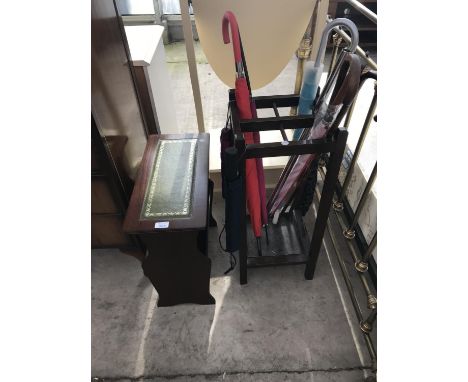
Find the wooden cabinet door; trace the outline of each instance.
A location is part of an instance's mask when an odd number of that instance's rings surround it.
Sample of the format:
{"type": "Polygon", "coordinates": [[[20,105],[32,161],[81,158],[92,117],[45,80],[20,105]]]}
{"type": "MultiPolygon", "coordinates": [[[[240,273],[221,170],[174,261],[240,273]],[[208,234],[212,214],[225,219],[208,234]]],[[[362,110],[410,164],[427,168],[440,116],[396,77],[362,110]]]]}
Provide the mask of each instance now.
{"type": "Polygon", "coordinates": [[[113,135],[120,135],[128,138],[124,154],[124,167],[128,174],[132,176],[143,154],[146,143],[147,132],[146,124],[142,115],[139,98],[135,88],[134,75],[125,34],[121,20],[117,13],[117,8],[113,0],[92,0],[91,34],[91,105],[93,117],[102,136],[113,135]]]}

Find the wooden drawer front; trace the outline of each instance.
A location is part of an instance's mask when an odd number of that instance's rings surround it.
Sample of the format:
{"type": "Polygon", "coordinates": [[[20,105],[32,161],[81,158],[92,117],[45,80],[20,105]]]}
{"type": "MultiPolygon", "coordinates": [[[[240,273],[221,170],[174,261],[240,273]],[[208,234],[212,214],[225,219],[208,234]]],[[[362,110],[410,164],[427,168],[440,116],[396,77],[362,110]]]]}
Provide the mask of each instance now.
{"type": "Polygon", "coordinates": [[[120,212],[113,198],[108,185],[106,178],[93,178],[91,184],[91,211],[93,214],[106,213],[118,213],[120,212]]]}
{"type": "Polygon", "coordinates": [[[122,230],[123,221],[122,217],[118,216],[92,215],[91,220],[92,236],[91,234],[92,247],[114,247],[130,245],[132,244],[128,236],[122,230]]]}

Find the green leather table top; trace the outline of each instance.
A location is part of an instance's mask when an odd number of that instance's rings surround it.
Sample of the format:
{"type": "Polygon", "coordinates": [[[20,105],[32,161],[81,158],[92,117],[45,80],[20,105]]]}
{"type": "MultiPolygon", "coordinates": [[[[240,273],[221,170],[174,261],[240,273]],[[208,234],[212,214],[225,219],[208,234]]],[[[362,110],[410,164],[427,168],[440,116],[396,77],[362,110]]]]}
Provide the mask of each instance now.
{"type": "Polygon", "coordinates": [[[160,139],[157,144],[154,163],[149,179],[142,206],[140,219],[145,220],[152,220],[165,217],[169,218],[184,217],[190,216],[192,205],[194,169],[197,153],[197,138],[185,138],[183,139],[160,139]]]}

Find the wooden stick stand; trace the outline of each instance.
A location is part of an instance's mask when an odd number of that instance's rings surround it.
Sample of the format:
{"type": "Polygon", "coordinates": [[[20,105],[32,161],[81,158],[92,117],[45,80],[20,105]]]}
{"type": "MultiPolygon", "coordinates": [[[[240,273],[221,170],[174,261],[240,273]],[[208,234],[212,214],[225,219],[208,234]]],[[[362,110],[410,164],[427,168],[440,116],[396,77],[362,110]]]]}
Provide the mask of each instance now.
{"type": "MultiPolygon", "coordinates": [[[[252,249],[257,247],[247,219],[242,219],[240,228],[241,236],[239,254],[240,284],[247,284],[247,268],[297,264],[306,264],[305,273],[305,278],[309,280],[313,278],[332,201],[334,190],[343,156],[348,134],[346,130],[337,129],[331,138],[319,142],[310,140],[268,143],[246,145],[242,133],[247,132],[274,130],[280,130],[285,137],[284,129],[298,129],[312,127],[314,118],[310,115],[290,116],[278,116],[277,107],[293,107],[298,105],[299,95],[253,97],[257,109],[268,108],[274,108],[276,117],[258,118],[247,120],[240,120],[238,110],[235,102],[234,91],[230,90],[229,96],[230,100],[229,104],[236,147],[239,154],[239,173],[245,180],[245,160],[252,158],[259,158],[308,154],[330,153],[322,194],[310,242],[308,238],[307,230],[303,222],[301,213],[293,208],[286,216],[282,216],[277,225],[269,224],[270,240],[268,246],[263,238],[262,242],[263,256],[258,256],[256,250],[248,251],[249,243],[252,249]]],[[[244,182],[241,198],[241,216],[246,216],[246,195],[244,182]]]]}

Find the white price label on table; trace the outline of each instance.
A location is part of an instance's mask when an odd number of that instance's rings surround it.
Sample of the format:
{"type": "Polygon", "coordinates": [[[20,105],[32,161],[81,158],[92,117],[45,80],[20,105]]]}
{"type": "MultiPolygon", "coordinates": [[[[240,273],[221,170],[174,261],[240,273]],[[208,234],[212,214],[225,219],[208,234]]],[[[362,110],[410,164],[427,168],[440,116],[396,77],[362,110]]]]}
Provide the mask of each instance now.
{"type": "Polygon", "coordinates": [[[156,222],[154,228],[157,229],[164,229],[169,227],[169,221],[165,221],[163,222],[156,222]]]}

